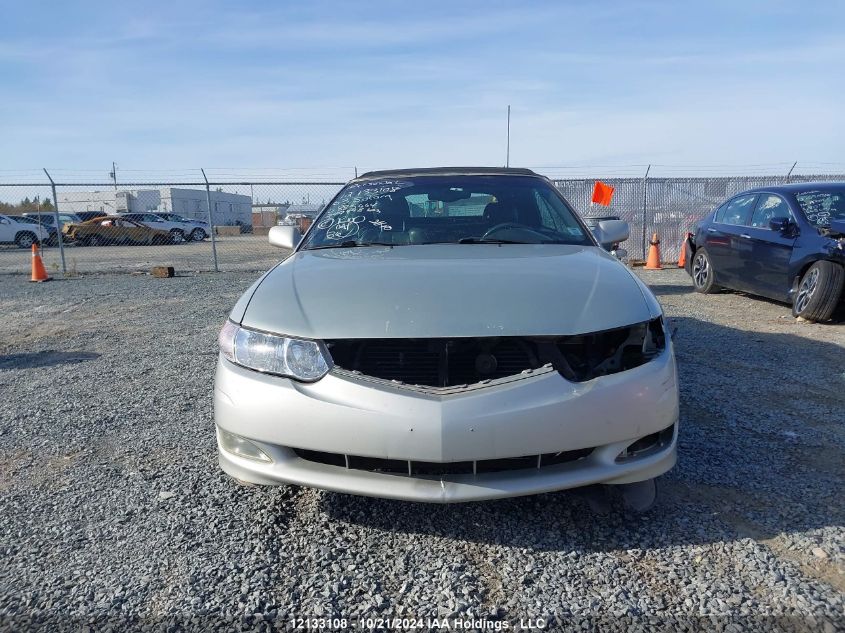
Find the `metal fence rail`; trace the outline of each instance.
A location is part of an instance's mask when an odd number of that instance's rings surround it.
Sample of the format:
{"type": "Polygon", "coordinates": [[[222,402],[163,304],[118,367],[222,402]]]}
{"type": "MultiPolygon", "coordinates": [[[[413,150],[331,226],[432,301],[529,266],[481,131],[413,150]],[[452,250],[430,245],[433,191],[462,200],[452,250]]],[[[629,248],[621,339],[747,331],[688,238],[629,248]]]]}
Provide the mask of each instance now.
{"type": "MultiPolygon", "coordinates": [[[[173,180],[165,182],[53,182],[46,170],[44,182],[0,183],[0,215],[13,216],[40,214],[45,221],[73,222],[76,214],[161,213],[178,215],[195,224],[160,227],[176,234],[165,244],[95,246],[92,239],[60,244],[54,237],[45,241],[42,256],[50,275],[67,274],[145,271],[154,266],[173,266],[178,272],[247,270],[262,271],[277,263],[280,253],[267,242],[266,232],[279,221],[303,222],[317,214],[345,183],[340,182],[293,180],[173,180]]],[[[784,176],[607,178],[556,178],[555,185],[584,217],[617,216],[631,224],[631,237],[625,245],[632,260],[645,259],[650,234],[658,232],[664,261],[676,261],[684,234],[726,197],[750,188],[784,182],[784,176]],[[596,179],[616,187],[610,207],[595,207],[589,202],[596,179]]],[[[31,259],[26,249],[4,243],[0,247],[0,273],[29,273],[31,259]]],[[[793,175],[791,181],[845,180],[844,174],[793,175]]]]}

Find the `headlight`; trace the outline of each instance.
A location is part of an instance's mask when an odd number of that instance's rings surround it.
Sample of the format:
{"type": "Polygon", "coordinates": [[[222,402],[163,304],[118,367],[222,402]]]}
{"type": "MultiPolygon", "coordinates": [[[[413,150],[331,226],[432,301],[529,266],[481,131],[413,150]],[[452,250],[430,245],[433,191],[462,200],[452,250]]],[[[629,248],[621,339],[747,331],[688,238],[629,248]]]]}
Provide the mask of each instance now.
{"type": "Polygon", "coordinates": [[[285,337],[243,328],[228,320],[219,334],[219,343],[221,352],[227,360],[255,371],[288,377],[305,382],[312,382],[320,379],[329,371],[330,367],[323,346],[317,341],[285,337]]]}

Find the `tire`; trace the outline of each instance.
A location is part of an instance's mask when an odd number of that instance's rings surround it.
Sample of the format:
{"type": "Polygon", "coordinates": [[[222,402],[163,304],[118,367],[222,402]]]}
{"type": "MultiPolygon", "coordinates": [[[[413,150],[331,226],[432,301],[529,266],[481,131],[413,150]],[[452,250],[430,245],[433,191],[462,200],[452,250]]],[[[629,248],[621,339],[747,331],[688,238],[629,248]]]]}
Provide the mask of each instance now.
{"type": "Polygon", "coordinates": [[[658,500],[658,491],[656,478],[634,483],[615,485],[622,499],[623,507],[627,510],[636,514],[645,514],[654,508],[658,500]]]}
{"type": "Polygon", "coordinates": [[[15,237],[15,242],[19,248],[29,249],[34,244],[38,244],[38,240],[36,235],[32,233],[27,231],[17,233],[15,237]]]}
{"type": "Polygon", "coordinates": [[[185,235],[183,231],[179,229],[174,229],[170,231],[173,244],[181,243],[185,241],[185,235]]]}
{"type": "Polygon", "coordinates": [[[103,246],[106,244],[106,240],[99,235],[93,234],[85,239],[85,244],[92,246],[103,246]]]}
{"type": "Polygon", "coordinates": [[[816,262],[810,266],[801,278],[792,309],[793,316],[803,318],[808,321],[816,322],[829,320],[837,309],[845,283],[845,268],[833,262],[823,260],[816,262]]]}
{"type": "Polygon", "coordinates": [[[714,273],[712,263],[707,252],[703,248],[699,248],[694,254],[692,259],[691,272],[695,291],[704,294],[709,294],[715,292],[720,288],[714,284],[714,273]]]}
{"type": "Polygon", "coordinates": [[[190,234],[190,238],[192,241],[199,242],[205,240],[207,237],[207,233],[202,229],[198,228],[193,230],[190,234]]]}

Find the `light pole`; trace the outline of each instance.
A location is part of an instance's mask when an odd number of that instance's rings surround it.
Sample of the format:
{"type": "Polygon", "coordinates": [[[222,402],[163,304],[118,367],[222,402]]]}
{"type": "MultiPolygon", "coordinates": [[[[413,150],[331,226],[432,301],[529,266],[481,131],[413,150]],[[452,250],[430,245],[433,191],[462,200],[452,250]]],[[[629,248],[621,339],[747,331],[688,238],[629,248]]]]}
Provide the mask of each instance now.
{"type": "Polygon", "coordinates": [[[510,141],[509,143],[510,135],[510,121],[511,107],[509,104],[507,107],[507,138],[506,161],[506,167],[509,167],[509,151],[510,141]]]}

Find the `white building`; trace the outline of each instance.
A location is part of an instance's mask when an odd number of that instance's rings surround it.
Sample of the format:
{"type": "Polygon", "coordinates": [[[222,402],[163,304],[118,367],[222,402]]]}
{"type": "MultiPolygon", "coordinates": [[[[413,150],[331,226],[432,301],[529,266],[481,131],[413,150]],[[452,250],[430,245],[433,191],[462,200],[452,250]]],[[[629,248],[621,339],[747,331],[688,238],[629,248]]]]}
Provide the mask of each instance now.
{"type": "MultiPolygon", "coordinates": [[[[155,189],[112,190],[94,191],[58,191],[58,207],[61,212],[100,211],[110,214],[114,213],[155,211],[176,213],[185,217],[207,221],[208,213],[206,191],[202,189],[163,187],[155,189]]],[[[251,202],[251,196],[212,190],[210,194],[212,207],[212,220],[214,225],[231,225],[238,224],[252,226],[251,202]]]]}

